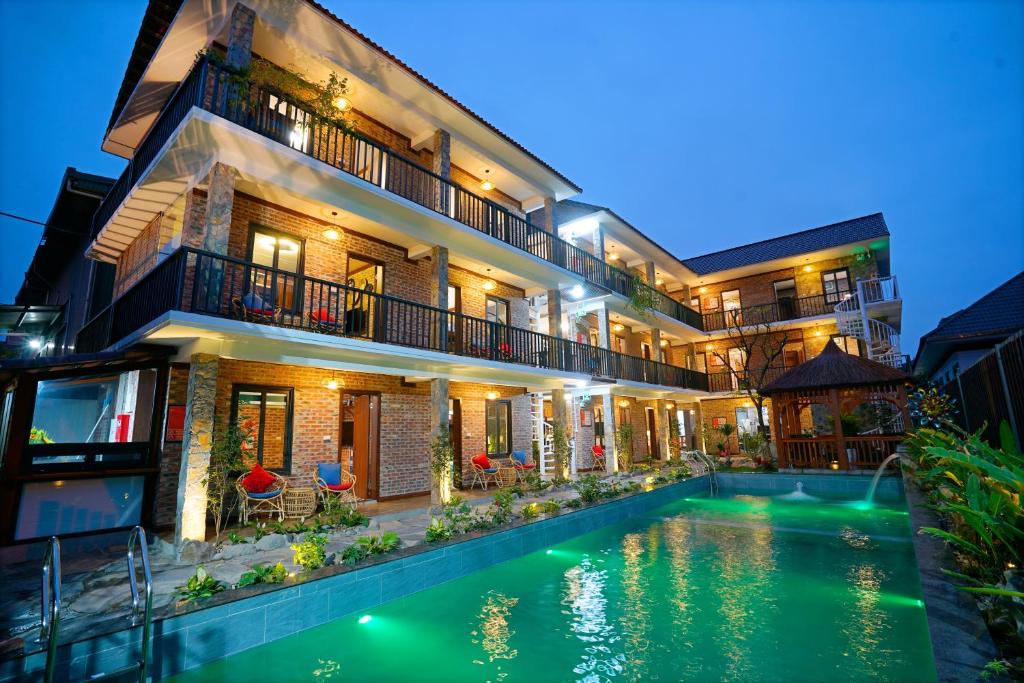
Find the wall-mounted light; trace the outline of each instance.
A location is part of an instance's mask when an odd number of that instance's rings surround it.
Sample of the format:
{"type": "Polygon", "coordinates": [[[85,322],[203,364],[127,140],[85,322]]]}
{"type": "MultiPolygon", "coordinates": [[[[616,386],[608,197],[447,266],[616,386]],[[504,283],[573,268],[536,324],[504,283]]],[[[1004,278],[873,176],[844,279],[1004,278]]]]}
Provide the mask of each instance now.
{"type": "Polygon", "coordinates": [[[618,254],[614,253],[610,253],[607,257],[609,261],[616,261],[620,258],[618,254]]]}
{"type": "Polygon", "coordinates": [[[698,291],[703,294],[704,293],[706,293],[707,289],[706,287],[700,287],[698,291]]]}
{"type": "Polygon", "coordinates": [[[35,350],[39,350],[43,345],[43,340],[39,338],[33,338],[28,341],[28,345],[31,349],[35,350]]]}
{"type": "Polygon", "coordinates": [[[624,325],[620,323],[615,323],[613,326],[613,331],[618,332],[620,332],[624,330],[624,325]]]}
{"type": "Polygon", "coordinates": [[[500,396],[499,392],[494,391],[490,391],[485,394],[487,401],[493,401],[497,400],[500,396]]]}
{"type": "Polygon", "coordinates": [[[658,286],[662,286],[664,283],[663,279],[659,278],[656,278],[655,281],[655,285],[658,286]]]}
{"type": "Polygon", "coordinates": [[[335,100],[334,104],[336,108],[340,111],[345,112],[349,111],[352,107],[351,100],[346,96],[340,96],[335,100]]]}
{"type": "Polygon", "coordinates": [[[663,340],[660,340],[659,344],[661,347],[665,347],[669,344],[668,340],[667,340],[661,339],[663,340]]]}
{"type": "Polygon", "coordinates": [[[627,408],[630,404],[628,400],[622,400],[618,402],[618,406],[623,408],[627,408]]]}
{"type": "Polygon", "coordinates": [[[809,265],[805,265],[803,268],[803,271],[808,273],[813,271],[813,266],[809,265]]]}
{"type": "Polygon", "coordinates": [[[814,334],[815,337],[819,337],[822,336],[822,333],[820,329],[815,329],[814,334]]]}
{"type": "Polygon", "coordinates": [[[669,410],[671,410],[675,408],[675,404],[670,402],[666,404],[666,408],[669,410]]]}
{"type": "Polygon", "coordinates": [[[570,290],[570,295],[574,298],[578,299],[583,297],[584,293],[584,288],[579,284],[575,284],[570,290]]]}
{"type": "Polygon", "coordinates": [[[496,282],[491,279],[485,279],[481,285],[481,289],[487,292],[492,291],[496,289],[496,282]]]}
{"type": "Polygon", "coordinates": [[[490,191],[495,187],[490,177],[490,169],[484,169],[483,173],[484,175],[483,179],[480,184],[480,188],[485,191],[490,191]]]}

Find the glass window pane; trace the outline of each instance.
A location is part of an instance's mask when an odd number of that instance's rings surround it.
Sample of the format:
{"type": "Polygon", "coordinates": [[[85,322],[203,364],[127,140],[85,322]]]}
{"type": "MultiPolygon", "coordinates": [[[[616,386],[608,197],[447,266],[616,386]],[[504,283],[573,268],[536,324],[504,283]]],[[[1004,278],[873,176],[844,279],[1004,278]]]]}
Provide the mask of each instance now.
{"type": "Polygon", "coordinates": [[[38,383],[30,443],[99,443],[147,441],[150,435],[156,378],[156,369],[129,371],[114,375],[45,380],[38,383]]]}
{"type": "Polygon", "coordinates": [[[140,476],[28,483],[23,485],[14,537],[18,540],[132,526],[140,522],[145,477],[140,476]]]}
{"type": "Polygon", "coordinates": [[[277,267],[282,270],[290,272],[297,272],[299,267],[300,245],[297,241],[283,237],[278,239],[278,263],[277,267]]]}
{"type": "Polygon", "coordinates": [[[274,267],[274,259],[277,246],[277,239],[271,235],[256,231],[254,237],[251,259],[254,264],[270,267],[274,267]]]}
{"type": "Polygon", "coordinates": [[[283,469],[285,465],[285,447],[287,427],[287,394],[269,393],[266,396],[263,430],[262,464],[269,469],[283,469]]]}

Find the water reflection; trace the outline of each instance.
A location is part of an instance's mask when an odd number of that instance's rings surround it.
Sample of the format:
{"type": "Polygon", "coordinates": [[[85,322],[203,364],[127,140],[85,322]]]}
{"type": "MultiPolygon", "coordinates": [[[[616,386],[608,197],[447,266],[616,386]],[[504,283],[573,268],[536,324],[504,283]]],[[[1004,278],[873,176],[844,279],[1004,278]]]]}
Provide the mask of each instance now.
{"type": "Polygon", "coordinates": [[[852,654],[860,664],[860,670],[870,677],[879,676],[892,662],[886,662],[890,654],[896,654],[886,647],[887,633],[890,629],[889,617],[880,604],[882,595],[881,590],[887,574],[873,564],[865,563],[850,566],[846,574],[855,600],[849,606],[849,611],[841,629],[849,648],[848,654],[852,654]]]}
{"type": "Polygon", "coordinates": [[[610,646],[618,640],[614,624],[609,623],[607,617],[607,599],[605,592],[608,570],[599,570],[593,564],[589,556],[584,556],[579,565],[568,569],[564,574],[564,596],[561,602],[571,615],[570,630],[579,641],[586,643],[580,662],[573,667],[573,672],[581,677],[576,680],[588,683],[597,683],[610,680],[623,673],[625,656],[621,653],[615,653],[610,646]]]}
{"type": "MultiPolygon", "coordinates": [[[[519,598],[507,596],[500,592],[492,590],[487,593],[485,602],[477,616],[479,620],[479,629],[471,632],[473,637],[471,641],[475,644],[479,644],[487,654],[489,663],[498,660],[510,660],[518,656],[518,651],[510,646],[510,640],[516,633],[509,627],[509,618],[511,611],[519,602],[519,598]]],[[[508,673],[499,673],[497,677],[500,681],[506,677],[508,673]]],[[[475,663],[484,664],[477,659],[475,663]]]]}
{"type": "Polygon", "coordinates": [[[622,614],[620,619],[624,640],[623,646],[627,663],[626,676],[629,681],[640,681],[651,680],[655,677],[648,674],[647,665],[649,661],[648,650],[650,643],[651,608],[648,602],[650,578],[645,571],[644,556],[644,535],[637,533],[631,533],[624,536],[622,544],[623,566],[621,580],[623,595],[622,614]]]}

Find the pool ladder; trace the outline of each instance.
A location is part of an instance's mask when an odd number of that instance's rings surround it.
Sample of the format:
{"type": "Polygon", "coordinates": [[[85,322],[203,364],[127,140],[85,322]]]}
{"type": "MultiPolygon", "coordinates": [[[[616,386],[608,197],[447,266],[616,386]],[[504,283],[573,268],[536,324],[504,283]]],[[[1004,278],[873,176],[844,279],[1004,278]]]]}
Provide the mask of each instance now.
{"type": "MultiPolygon", "coordinates": [[[[129,535],[126,559],[131,595],[131,605],[128,617],[131,626],[142,626],[139,659],[132,664],[113,671],[100,673],[90,677],[89,681],[99,681],[122,676],[129,672],[136,672],[139,683],[147,682],[149,653],[151,645],[153,584],[145,530],[140,526],[135,526],[129,535]],[[137,548],[141,557],[144,595],[140,593],[135,557],[137,548]]],[[[43,682],[52,683],[55,674],[57,642],[59,634],[61,591],[60,546],[58,537],[51,537],[48,542],[42,570],[42,603],[39,642],[47,641],[47,656],[43,682]]]]}
{"type": "Polygon", "coordinates": [[[715,463],[713,459],[701,451],[694,451],[694,458],[699,461],[704,471],[708,475],[709,489],[709,494],[713,496],[717,495],[719,488],[717,480],[715,463]]]}

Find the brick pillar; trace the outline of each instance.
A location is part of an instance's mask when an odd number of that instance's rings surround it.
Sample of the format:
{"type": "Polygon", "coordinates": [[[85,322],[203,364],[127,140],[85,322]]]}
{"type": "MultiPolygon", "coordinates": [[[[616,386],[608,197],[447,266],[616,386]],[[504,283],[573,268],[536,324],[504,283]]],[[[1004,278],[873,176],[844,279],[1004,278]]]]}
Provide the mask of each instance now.
{"type": "MultiPolygon", "coordinates": [[[[449,428],[449,380],[437,378],[430,381],[430,423],[432,430],[432,442],[439,434],[446,433],[449,428]]],[[[450,461],[445,471],[439,477],[435,477],[431,469],[431,506],[445,505],[451,498],[452,474],[452,464],[450,461]]]]}
{"type": "Polygon", "coordinates": [[[557,226],[556,222],[555,209],[557,201],[552,197],[544,197],[544,223],[540,226],[546,231],[550,233],[555,233],[557,226]]]}
{"type": "Polygon", "coordinates": [[[178,485],[175,524],[175,545],[180,548],[184,540],[205,540],[207,508],[207,480],[214,429],[214,419],[218,363],[218,357],[210,354],[192,354],[190,361],[183,443],[178,485]]]}
{"type": "Polygon", "coordinates": [[[671,439],[671,432],[669,424],[669,413],[666,399],[658,399],[655,404],[656,426],[658,433],[658,438],[661,445],[660,461],[669,461],[671,458],[671,451],[669,446],[671,439]]]}
{"type": "MultiPolygon", "coordinates": [[[[660,344],[661,340],[661,334],[659,328],[652,326],[650,333],[652,349],[652,360],[661,362],[661,348],[660,344]]],[[[645,279],[648,285],[654,288],[656,277],[655,264],[649,261],[644,263],[644,269],[645,279]]]]}
{"type": "Polygon", "coordinates": [[[605,459],[606,473],[613,474],[618,471],[618,449],[616,445],[616,418],[614,397],[610,393],[602,396],[604,420],[605,459]]]}
{"type": "Polygon", "coordinates": [[[255,14],[253,10],[241,4],[236,4],[232,11],[229,28],[226,55],[226,62],[229,66],[237,68],[246,68],[251,62],[255,14]]]}
{"type": "MultiPolygon", "coordinates": [[[[451,178],[451,154],[450,135],[447,131],[439,129],[434,131],[433,142],[432,171],[437,175],[447,180],[451,178]]],[[[435,191],[435,206],[437,211],[449,216],[451,199],[449,189],[441,183],[437,183],[435,191]]]]}

